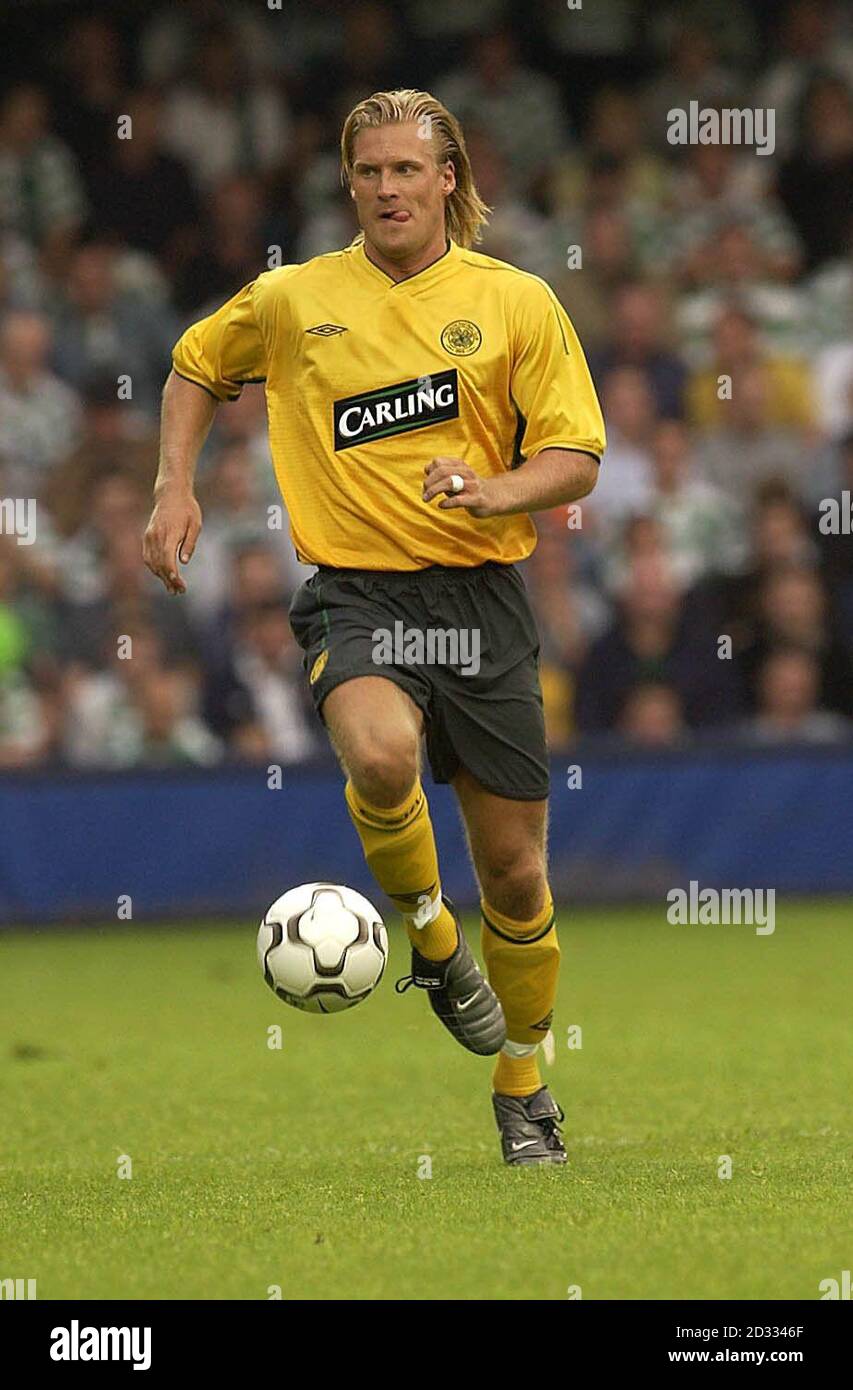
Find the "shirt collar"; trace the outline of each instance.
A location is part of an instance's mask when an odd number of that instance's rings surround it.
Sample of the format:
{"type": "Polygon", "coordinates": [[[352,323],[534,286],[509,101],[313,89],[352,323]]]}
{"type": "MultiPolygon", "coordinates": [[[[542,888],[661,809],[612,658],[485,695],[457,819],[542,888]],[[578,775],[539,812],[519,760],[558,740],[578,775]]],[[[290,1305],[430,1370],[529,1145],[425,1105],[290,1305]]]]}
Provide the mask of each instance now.
{"type": "Polygon", "coordinates": [[[390,292],[403,290],[411,286],[420,288],[441,278],[456,268],[462,250],[452,239],[448,237],[446,251],[429,265],[400,281],[395,281],[371,261],[367,255],[363,240],[355,249],[356,259],[361,271],[390,292]]]}

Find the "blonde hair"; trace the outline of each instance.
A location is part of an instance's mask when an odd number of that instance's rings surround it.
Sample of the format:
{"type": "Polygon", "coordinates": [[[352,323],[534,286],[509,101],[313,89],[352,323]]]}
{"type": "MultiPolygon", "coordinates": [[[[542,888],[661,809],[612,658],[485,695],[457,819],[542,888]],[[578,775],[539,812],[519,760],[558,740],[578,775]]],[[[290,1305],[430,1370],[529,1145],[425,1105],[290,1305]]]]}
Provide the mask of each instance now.
{"type": "MultiPolygon", "coordinates": [[[[361,130],[393,123],[416,122],[423,130],[425,140],[431,140],[437,165],[453,161],[457,187],[446,197],[445,222],[448,235],[461,246],[467,248],[479,242],[490,211],[477,192],[461,126],[445,106],[428,92],[411,89],[398,89],[374,94],[356,105],[345,120],[341,137],[341,176],[344,186],[351,187],[355,138],[361,130]]],[[[364,240],[362,232],[354,241],[364,240]]]]}

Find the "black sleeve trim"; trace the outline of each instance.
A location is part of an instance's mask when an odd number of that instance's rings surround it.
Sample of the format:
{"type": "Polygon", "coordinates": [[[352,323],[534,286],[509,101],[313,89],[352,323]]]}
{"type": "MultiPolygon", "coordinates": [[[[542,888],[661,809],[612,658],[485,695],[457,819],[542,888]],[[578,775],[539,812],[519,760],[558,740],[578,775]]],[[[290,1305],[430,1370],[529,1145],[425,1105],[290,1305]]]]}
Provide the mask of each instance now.
{"type": "Polygon", "coordinates": [[[180,372],[173,366],[172,369],[175,375],[195,386],[203,391],[210,396],[219,404],[223,403],[222,399],[209,389],[196,381],[180,372]]]}

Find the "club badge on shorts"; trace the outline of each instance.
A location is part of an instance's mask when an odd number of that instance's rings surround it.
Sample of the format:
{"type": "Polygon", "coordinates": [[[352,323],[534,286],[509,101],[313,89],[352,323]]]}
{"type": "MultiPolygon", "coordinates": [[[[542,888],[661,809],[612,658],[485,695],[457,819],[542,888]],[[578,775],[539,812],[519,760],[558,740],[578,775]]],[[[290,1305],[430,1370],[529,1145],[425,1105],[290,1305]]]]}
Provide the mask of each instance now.
{"type": "Polygon", "coordinates": [[[312,667],[309,677],[309,685],[315,684],[322,674],[327,664],[329,655],[328,649],[324,649],[317,657],[312,667]]]}

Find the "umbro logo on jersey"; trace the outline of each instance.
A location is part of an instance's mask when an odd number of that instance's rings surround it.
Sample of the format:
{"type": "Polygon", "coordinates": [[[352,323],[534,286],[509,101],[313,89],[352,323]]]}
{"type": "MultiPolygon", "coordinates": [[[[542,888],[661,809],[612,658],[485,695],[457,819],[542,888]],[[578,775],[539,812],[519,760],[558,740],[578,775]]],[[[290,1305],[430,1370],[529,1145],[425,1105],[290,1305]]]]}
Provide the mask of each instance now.
{"type": "Polygon", "coordinates": [[[457,418],[459,413],[458,378],[456,369],[449,369],[334,402],[334,451],[353,447],[368,441],[418,429],[457,418]]]}
{"type": "Polygon", "coordinates": [[[349,331],[346,327],[330,323],[324,323],[305,330],[305,332],[325,337],[337,335],[349,331]]]}

